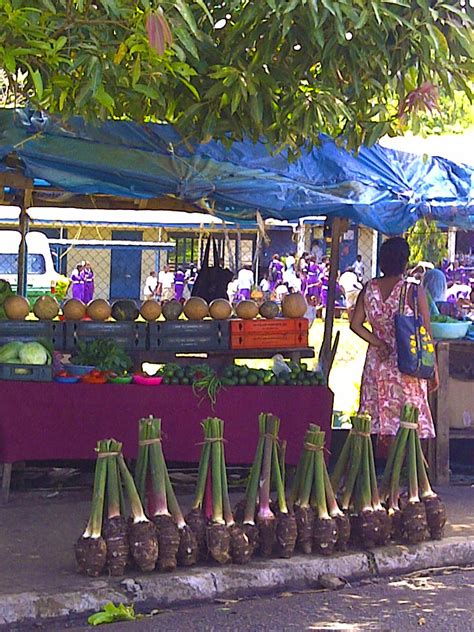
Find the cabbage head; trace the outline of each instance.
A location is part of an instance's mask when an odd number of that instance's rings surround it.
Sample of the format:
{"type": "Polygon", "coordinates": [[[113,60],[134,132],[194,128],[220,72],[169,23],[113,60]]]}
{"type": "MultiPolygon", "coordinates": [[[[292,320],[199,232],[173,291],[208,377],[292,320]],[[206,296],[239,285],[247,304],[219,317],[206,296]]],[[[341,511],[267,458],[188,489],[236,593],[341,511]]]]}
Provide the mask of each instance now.
{"type": "Polygon", "coordinates": [[[45,349],[43,345],[38,342],[30,342],[24,344],[20,350],[19,354],[20,362],[24,364],[39,365],[45,365],[51,363],[51,357],[47,350],[45,349]]]}

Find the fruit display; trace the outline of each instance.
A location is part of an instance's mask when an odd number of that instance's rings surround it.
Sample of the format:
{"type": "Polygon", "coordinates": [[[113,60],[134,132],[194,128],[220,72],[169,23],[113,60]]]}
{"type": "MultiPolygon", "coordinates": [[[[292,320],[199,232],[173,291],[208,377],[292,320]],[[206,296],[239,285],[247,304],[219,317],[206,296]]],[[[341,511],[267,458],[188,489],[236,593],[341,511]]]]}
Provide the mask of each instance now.
{"type": "Polygon", "coordinates": [[[424,541],[430,535],[432,539],[441,539],[446,521],[446,511],[443,503],[431,487],[421,446],[418,430],[418,409],[410,404],[405,404],[400,419],[400,427],[389,454],[382,482],[381,493],[388,505],[388,510],[392,520],[394,537],[413,544],[424,541]],[[400,485],[402,467],[405,463],[408,481],[408,498],[407,502],[402,501],[400,485]]]}
{"type": "Polygon", "coordinates": [[[64,304],[62,308],[62,312],[65,320],[80,320],[86,316],[86,305],[79,299],[72,298],[67,300],[64,304]]]}
{"type": "Polygon", "coordinates": [[[139,314],[139,310],[136,305],[135,301],[126,299],[115,301],[111,307],[111,316],[114,320],[119,321],[134,321],[138,318],[139,314]]]}
{"type": "Polygon", "coordinates": [[[153,321],[157,320],[160,316],[162,311],[161,304],[157,301],[149,299],[143,302],[140,308],[140,314],[144,320],[149,321],[153,321]]]}
{"type": "Polygon", "coordinates": [[[201,297],[196,296],[188,299],[184,305],[184,314],[188,320],[201,320],[209,315],[209,307],[207,302],[201,297]]]}
{"type": "Polygon", "coordinates": [[[305,297],[300,293],[291,293],[293,294],[288,294],[283,298],[281,307],[282,315],[286,318],[303,318],[307,310],[307,303],[305,297]]]}
{"type": "Polygon", "coordinates": [[[261,304],[259,308],[259,312],[262,317],[267,319],[271,319],[275,318],[279,315],[280,311],[280,307],[276,302],[271,300],[267,300],[261,304]]]}
{"type": "Polygon", "coordinates": [[[6,317],[11,320],[23,320],[27,317],[30,312],[30,305],[27,299],[22,296],[16,295],[7,296],[3,303],[3,307],[6,317]]]}
{"type": "Polygon", "coordinates": [[[236,304],[235,310],[236,314],[239,318],[246,319],[253,319],[257,317],[259,313],[259,306],[255,301],[251,300],[243,300],[236,304]]]}
{"type": "Polygon", "coordinates": [[[38,298],[35,302],[33,308],[34,315],[41,320],[52,320],[58,316],[60,310],[58,301],[52,296],[48,295],[43,295],[38,298]]]}
{"type": "Polygon", "coordinates": [[[181,315],[183,311],[183,306],[178,300],[172,299],[162,305],[162,314],[166,320],[175,321],[173,320],[178,320],[181,315]]]}
{"type": "Polygon", "coordinates": [[[219,298],[212,301],[209,305],[209,314],[213,319],[218,320],[224,320],[229,319],[232,315],[233,310],[230,302],[225,299],[219,298]]]}
{"type": "Polygon", "coordinates": [[[268,385],[272,386],[276,385],[281,386],[306,386],[325,385],[325,379],[321,372],[309,370],[305,364],[293,362],[289,362],[288,367],[289,371],[277,374],[270,369],[256,369],[248,367],[244,365],[232,365],[223,369],[221,381],[223,386],[245,385],[260,386],[268,385]]]}
{"type": "Polygon", "coordinates": [[[87,305],[86,312],[88,317],[93,320],[98,321],[104,321],[110,318],[111,314],[111,307],[109,303],[105,300],[100,298],[92,301],[87,305]]]}

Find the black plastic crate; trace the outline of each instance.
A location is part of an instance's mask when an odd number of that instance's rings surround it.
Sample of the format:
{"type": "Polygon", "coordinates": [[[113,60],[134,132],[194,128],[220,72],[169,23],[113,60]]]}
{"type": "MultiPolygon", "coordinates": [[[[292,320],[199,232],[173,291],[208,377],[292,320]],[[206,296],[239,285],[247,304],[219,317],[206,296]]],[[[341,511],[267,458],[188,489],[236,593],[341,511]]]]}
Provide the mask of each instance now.
{"type": "Polygon", "coordinates": [[[9,320],[0,320],[0,346],[12,341],[29,342],[44,339],[50,341],[55,350],[62,350],[64,346],[64,323],[60,321],[52,321],[40,320],[36,321],[30,320],[21,321],[9,320]]]}
{"type": "Polygon", "coordinates": [[[88,321],[65,321],[65,351],[72,352],[76,349],[79,341],[88,342],[99,339],[111,339],[123,348],[126,352],[140,351],[145,350],[147,346],[147,327],[146,323],[127,322],[116,322],[112,321],[108,322],[88,321]]]}
{"type": "Polygon", "coordinates": [[[149,323],[149,350],[154,350],[179,353],[216,351],[229,349],[230,339],[229,322],[225,320],[179,321],[169,321],[149,323]]]}
{"type": "Polygon", "coordinates": [[[52,381],[53,373],[51,365],[36,365],[14,364],[0,364],[0,380],[32,381],[52,381]]]}

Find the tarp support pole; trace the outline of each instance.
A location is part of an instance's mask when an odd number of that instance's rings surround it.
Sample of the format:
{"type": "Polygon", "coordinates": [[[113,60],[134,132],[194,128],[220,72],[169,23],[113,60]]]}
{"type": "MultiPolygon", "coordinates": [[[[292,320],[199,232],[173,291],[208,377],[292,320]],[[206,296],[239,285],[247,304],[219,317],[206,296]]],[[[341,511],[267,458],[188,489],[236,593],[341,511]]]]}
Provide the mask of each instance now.
{"type": "Polygon", "coordinates": [[[335,352],[331,344],[334,324],[337,277],[339,268],[340,250],[340,243],[342,234],[347,230],[349,220],[337,217],[333,220],[332,227],[332,235],[330,261],[330,269],[329,274],[327,303],[325,315],[324,332],[323,340],[320,351],[319,360],[320,367],[326,379],[328,379],[335,352]]]}
{"type": "Polygon", "coordinates": [[[19,246],[18,257],[17,288],[17,294],[26,297],[27,295],[27,277],[28,273],[27,268],[27,258],[28,256],[26,238],[29,230],[29,222],[28,209],[31,205],[33,192],[32,189],[24,189],[23,203],[21,207],[19,218],[19,226],[21,237],[19,246]]]}

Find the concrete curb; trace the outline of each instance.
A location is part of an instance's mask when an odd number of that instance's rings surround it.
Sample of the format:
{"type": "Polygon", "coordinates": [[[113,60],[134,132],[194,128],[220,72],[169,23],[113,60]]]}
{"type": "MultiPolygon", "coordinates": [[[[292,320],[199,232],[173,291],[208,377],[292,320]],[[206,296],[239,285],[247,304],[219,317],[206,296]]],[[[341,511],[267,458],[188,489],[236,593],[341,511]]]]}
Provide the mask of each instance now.
{"type": "Polygon", "coordinates": [[[474,564],[474,538],[451,537],[438,542],[428,542],[415,546],[393,545],[371,551],[351,552],[329,558],[298,556],[288,560],[274,559],[266,561],[257,561],[245,566],[209,567],[183,570],[170,575],[143,575],[125,578],[121,581],[109,579],[91,580],[89,589],[58,594],[22,593],[2,596],[0,606],[0,625],[81,615],[100,610],[107,601],[130,603],[150,609],[181,606],[212,601],[216,599],[238,598],[318,587],[320,574],[329,573],[349,582],[369,578],[404,574],[423,569],[450,566],[465,566],[474,564]]]}

